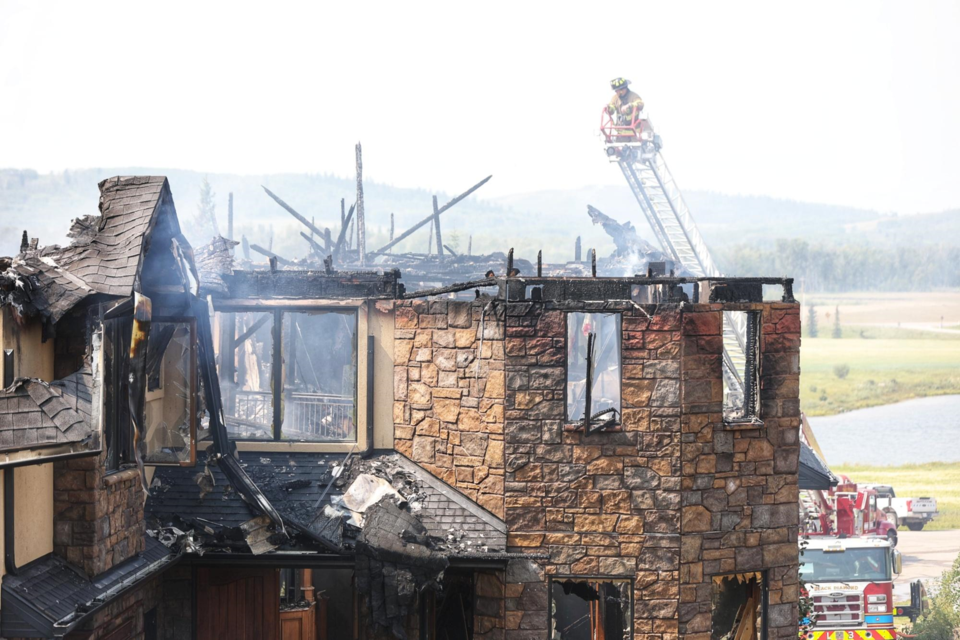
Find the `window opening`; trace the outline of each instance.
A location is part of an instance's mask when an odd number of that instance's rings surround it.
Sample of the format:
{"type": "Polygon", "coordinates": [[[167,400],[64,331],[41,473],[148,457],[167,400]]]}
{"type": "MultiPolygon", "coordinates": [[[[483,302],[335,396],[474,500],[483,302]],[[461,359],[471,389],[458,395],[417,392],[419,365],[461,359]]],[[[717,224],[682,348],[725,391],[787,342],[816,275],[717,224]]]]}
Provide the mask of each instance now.
{"type": "Polygon", "coordinates": [[[760,369],[759,326],[760,315],[758,312],[730,311],[722,313],[724,350],[723,363],[723,409],[724,419],[728,421],[747,421],[756,420],[758,416],[759,378],[760,369]]]}
{"type": "Polygon", "coordinates": [[[750,573],[724,576],[715,576],[713,580],[712,603],[712,625],[711,640],[763,640],[764,635],[762,627],[763,598],[762,597],[763,579],[761,573],[750,573]]]}
{"type": "Polygon", "coordinates": [[[196,323],[194,319],[154,320],[148,339],[146,371],[147,381],[144,429],[144,462],[148,464],[170,464],[191,465],[195,462],[197,415],[196,401],[197,387],[196,323]]]}
{"type": "Polygon", "coordinates": [[[289,440],[315,442],[357,442],[358,313],[354,310],[280,311],[263,312],[218,312],[216,318],[219,331],[218,350],[218,370],[227,429],[231,438],[245,440],[289,440]]]}
{"type": "Polygon", "coordinates": [[[628,579],[581,578],[576,579],[555,577],[550,579],[550,640],[627,640],[632,638],[633,613],[632,608],[632,582],[628,579]]]}
{"type": "Polygon", "coordinates": [[[619,314],[584,313],[576,312],[567,314],[567,354],[566,411],[567,423],[581,427],[588,423],[590,432],[620,425],[621,393],[621,368],[620,351],[621,335],[619,314]],[[584,419],[589,399],[590,420],[584,419]],[[588,363],[590,374],[588,378],[588,363]]]}
{"type": "Polygon", "coordinates": [[[218,370],[227,433],[233,438],[273,440],[274,401],[272,387],[273,359],[273,334],[274,312],[217,313],[215,317],[220,330],[218,370]]]}
{"type": "Polygon", "coordinates": [[[357,438],[356,422],[357,364],[357,313],[352,311],[299,311],[283,313],[283,416],[281,439],[332,442],[355,442],[357,438]]]}

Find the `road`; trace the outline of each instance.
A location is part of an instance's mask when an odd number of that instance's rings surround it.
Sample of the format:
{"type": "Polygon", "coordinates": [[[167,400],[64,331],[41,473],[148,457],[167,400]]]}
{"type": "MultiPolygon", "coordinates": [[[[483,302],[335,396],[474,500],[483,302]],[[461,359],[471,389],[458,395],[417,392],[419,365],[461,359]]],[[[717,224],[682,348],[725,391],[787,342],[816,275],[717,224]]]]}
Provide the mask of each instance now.
{"type": "Polygon", "coordinates": [[[932,531],[913,532],[905,529],[898,531],[898,548],[902,554],[903,571],[894,582],[894,600],[899,603],[909,601],[909,583],[918,579],[922,579],[929,592],[931,583],[935,583],[944,571],[950,567],[960,553],[960,530],[932,531]]]}

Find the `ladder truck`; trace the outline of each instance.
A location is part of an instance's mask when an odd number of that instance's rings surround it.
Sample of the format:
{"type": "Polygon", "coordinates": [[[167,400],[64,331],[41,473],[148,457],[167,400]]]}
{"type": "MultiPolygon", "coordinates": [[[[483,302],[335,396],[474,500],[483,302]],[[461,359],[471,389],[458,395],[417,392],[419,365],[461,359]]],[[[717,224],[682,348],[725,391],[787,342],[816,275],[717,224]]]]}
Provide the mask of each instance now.
{"type": "MultiPolygon", "coordinates": [[[[635,110],[629,121],[617,114],[612,115],[603,109],[600,130],[608,159],[618,164],[630,188],[664,252],[694,277],[717,277],[721,275],[702,237],[661,151],[662,144],[644,110],[635,110]]],[[[743,373],[746,361],[756,355],[748,352],[747,327],[742,315],[725,312],[723,320],[723,374],[729,396],[725,401],[742,402],[744,391],[743,373]]]]}

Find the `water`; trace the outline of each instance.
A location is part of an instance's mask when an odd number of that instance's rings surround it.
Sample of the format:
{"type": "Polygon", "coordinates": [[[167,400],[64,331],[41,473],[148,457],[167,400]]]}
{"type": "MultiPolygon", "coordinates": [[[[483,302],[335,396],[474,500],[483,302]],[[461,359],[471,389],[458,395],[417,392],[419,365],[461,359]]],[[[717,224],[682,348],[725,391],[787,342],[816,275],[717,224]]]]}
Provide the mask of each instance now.
{"type": "Polygon", "coordinates": [[[837,415],[807,418],[830,466],[851,463],[892,466],[933,462],[960,462],[960,395],[950,395],[909,400],[895,404],[859,410],[837,415]]]}

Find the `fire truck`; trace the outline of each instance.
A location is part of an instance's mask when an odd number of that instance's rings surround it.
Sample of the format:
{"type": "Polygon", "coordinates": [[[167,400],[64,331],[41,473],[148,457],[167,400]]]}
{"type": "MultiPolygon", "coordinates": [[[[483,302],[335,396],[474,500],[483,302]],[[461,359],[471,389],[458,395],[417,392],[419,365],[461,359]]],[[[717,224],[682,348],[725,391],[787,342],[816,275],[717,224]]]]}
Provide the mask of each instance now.
{"type": "Polygon", "coordinates": [[[828,491],[802,491],[800,504],[804,535],[840,536],[862,536],[871,535],[886,538],[895,547],[897,543],[897,535],[896,526],[888,520],[887,515],[879,508],[876,489],[859,486],[842,475],[840,484],[828,491]]]}
{"type": "Polygon", "coordinates": [[[902,562],[900,554],[885,537],[846,537],[808,537],[802,545],[800,574],[813,605],[813,615],[810,628],[805,635],[806,640],[892,640],[898,636],[894,626],[893,579],[902,571],[902,562]]]}

